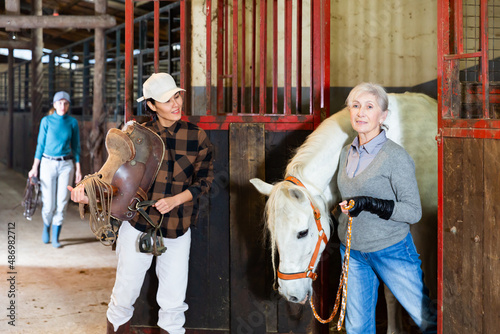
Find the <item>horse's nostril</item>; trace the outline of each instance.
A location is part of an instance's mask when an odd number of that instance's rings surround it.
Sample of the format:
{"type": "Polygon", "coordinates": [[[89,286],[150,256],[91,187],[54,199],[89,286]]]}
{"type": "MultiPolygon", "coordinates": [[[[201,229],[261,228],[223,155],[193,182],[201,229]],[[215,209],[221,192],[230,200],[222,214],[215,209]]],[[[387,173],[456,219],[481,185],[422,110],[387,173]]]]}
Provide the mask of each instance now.
{"type": "Polygon", "coordinates": [[[290,296],[289,299],[290,303],[291,302],[297,303],[298,302],[298,298],[294,296],[290,296]]]}

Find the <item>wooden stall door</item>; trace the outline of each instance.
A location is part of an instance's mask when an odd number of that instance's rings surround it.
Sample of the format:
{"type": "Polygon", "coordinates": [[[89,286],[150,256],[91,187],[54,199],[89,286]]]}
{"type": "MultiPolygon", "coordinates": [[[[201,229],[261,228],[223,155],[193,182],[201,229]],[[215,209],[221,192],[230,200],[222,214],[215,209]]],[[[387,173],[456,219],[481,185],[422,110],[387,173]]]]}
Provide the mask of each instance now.
{"type": "Polygon", "coordinates": [[[500,166],[500,140],[489,140],[470,138],[446,138],[444,142],[443,199],[443,254],[443,333],[497,333],[500,325],[500,285],[498,277],[500,270],[500,180],[498,167],[500,166]]]}

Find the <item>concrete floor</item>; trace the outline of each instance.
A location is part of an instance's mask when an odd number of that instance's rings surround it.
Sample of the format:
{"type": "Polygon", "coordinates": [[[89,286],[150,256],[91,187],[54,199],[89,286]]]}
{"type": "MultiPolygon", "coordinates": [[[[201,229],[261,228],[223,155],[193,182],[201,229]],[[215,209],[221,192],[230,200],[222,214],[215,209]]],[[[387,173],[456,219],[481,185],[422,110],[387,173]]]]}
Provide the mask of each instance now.
{"type": "Polygon", "coordinates": [[[60,240],[63,247],[59,249],[53,248],[51,244],[45,244],[41,242],[42,224],[39,206],[31,222],[24,218],[21,203],[26,183],[26,176],[8,169],[0,164],[0,311],[0,333],[105,333],[106,323],[106,310],[113,285],[117,259],[114,251],[98,242],[91,231],[87,220],[82,221],[79,216],[77,204],[70,203],[61,233],[60,240]],[[8,246],[9,226],[11,235],[15,234],[15,257],[14,270],[9,269],[8,246]],[[9,325],[9,307],[13,301],[16,311],[15,326],[9,325]],[[14,276],[15,297],[10,296],[11,282],[7,280],[14,276]]]}

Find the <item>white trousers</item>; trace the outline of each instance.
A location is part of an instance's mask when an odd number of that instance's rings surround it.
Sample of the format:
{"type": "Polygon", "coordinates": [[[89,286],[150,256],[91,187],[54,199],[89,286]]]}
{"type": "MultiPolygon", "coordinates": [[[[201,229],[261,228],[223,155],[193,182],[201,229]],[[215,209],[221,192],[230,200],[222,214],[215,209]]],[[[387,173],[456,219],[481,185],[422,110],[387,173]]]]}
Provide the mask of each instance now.
{"type": "MultiPolygon", "coordinates": [[[[164,238],[164,244],[167,248],[166,252],[156,258],[156,272],[159,282],[157,294],[157,302],[160,307],[158,326],[172,334],[178,334],[185,333],[184,325],[185,321],[185,311],[189,308],[185,301],[188,278],[188,269],[191,239],[191,230],[189,229],[184,235],[175,239],[164,238]]],[[[116,279],[107,312],[107,319],[113,324],[115,331],[123,324],[132,318],[134,309],[133,305],[139,296],[147,270],[150,268],[154,255],[139,252],[138,239],[142,233],[132,226],[125,220],[120,227],[116,250],[118,261],[116,279]]]]}
{"type": "Polygon", "coordinates": [[[74,164],[72,160],[57,161],[48,159],[42,157],[40,165],[40,175],[42,205],[41,216],[42,214],[43,223],[48,226],[54,225],[58,226],[62,225],[66,211],[70,193],[67,188],[67,187],[73,179],[74,173],[74,164]]]}

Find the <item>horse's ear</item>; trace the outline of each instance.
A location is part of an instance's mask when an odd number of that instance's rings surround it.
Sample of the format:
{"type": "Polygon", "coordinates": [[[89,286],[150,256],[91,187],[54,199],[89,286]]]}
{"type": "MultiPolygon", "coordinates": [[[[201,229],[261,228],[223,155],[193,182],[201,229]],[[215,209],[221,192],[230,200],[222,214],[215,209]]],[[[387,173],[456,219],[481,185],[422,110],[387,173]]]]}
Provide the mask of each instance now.
{"type": "Polygon", "coordinates": [[[254,179],[250,179],[250,181],[259,192],[264,195],[269,196],[273,187],[274,186],[261,180],[257,178],[252,178],[254,179]]]}
{"type": "Polygon", "coordinates": [[[307,199],[303,192],[298,189],[294,188],[289,188],[289,190],[288,190],[291,197],[296,199],[297,201],[302,203],[307,201],[307,199]]]}

